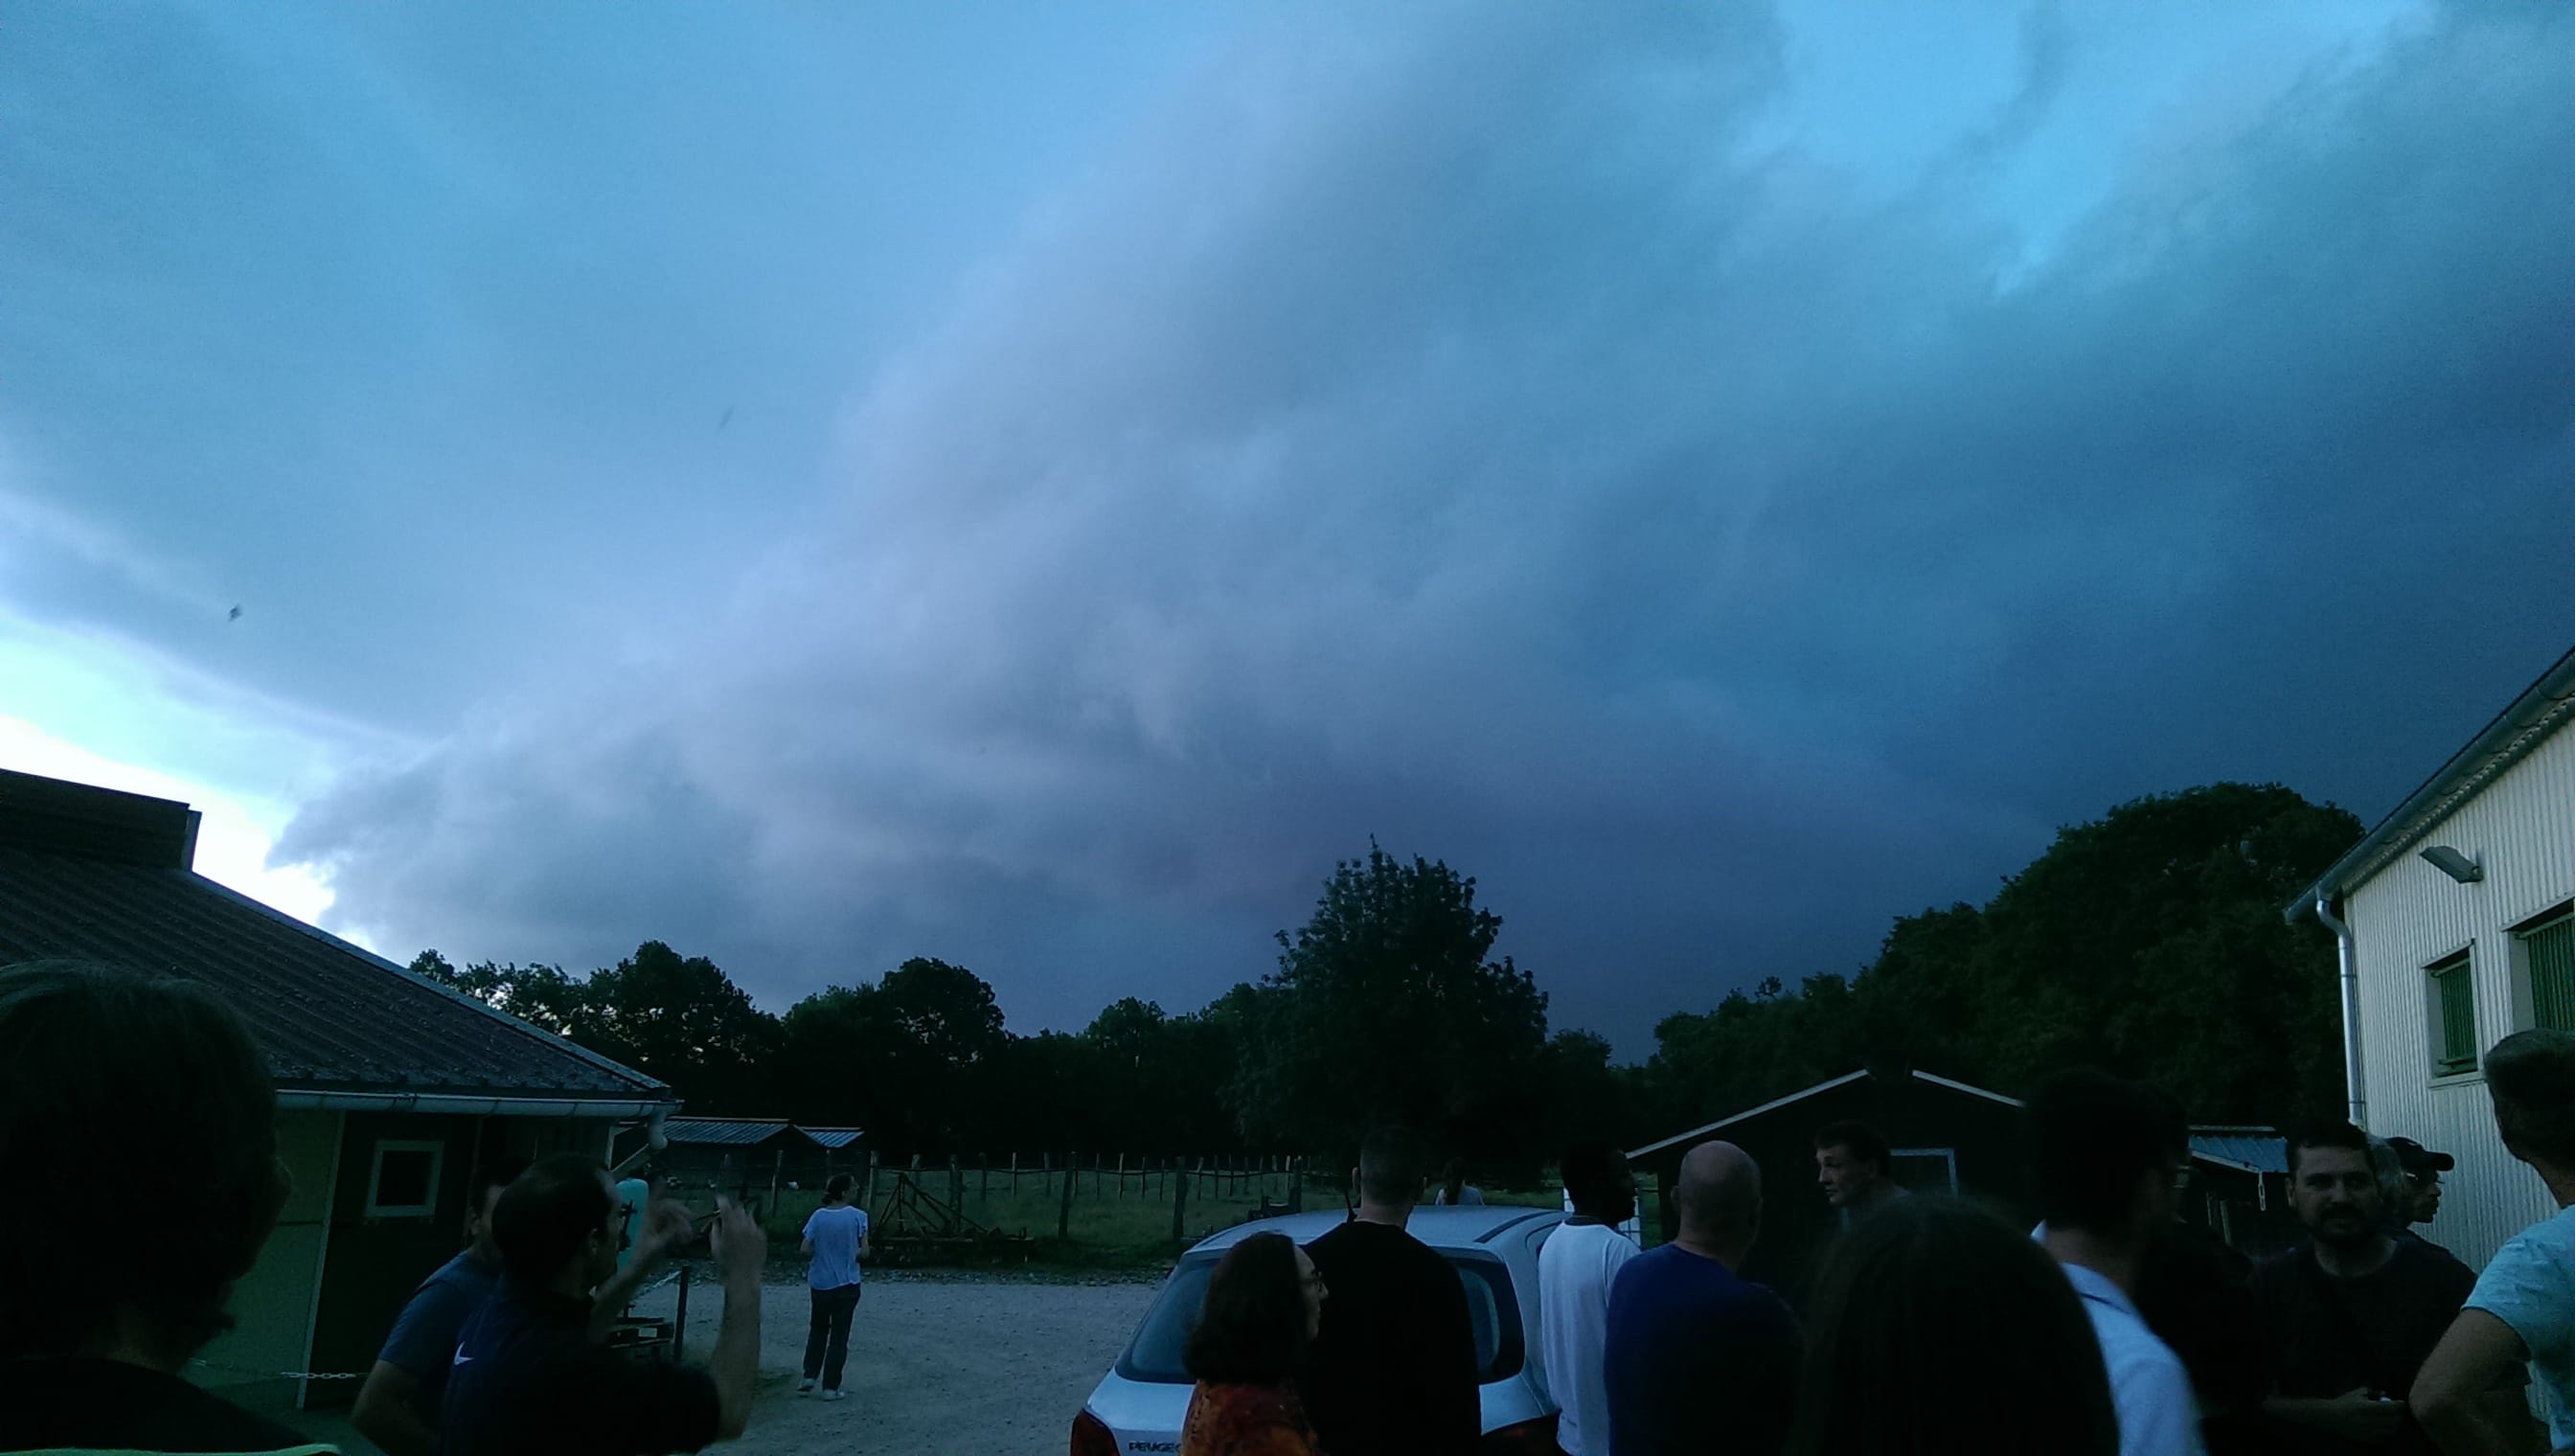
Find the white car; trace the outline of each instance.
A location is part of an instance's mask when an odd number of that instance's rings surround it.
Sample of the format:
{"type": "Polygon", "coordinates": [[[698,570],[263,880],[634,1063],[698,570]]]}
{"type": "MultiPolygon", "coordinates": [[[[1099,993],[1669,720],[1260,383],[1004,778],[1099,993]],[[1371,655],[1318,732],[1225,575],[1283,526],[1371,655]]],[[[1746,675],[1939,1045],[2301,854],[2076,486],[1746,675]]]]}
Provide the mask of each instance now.
{"type": "MultiPolygon", "coordinates": [[[[1555,1409],[1536,1367],[1538,1247],[1565,1216],[1560,1210],[1496,1204],[1416,1208],[1407,1230],[1449,1260],[1466,1288],[1482,1382],[1480,1398],[1485,1450],[1492,1453],[1554,1453],[1555,1409]]],[[[1115,1367],[1099,1383],[1072,1426],[1069,1456],[1136,1456],[1176,1452],[1194,1385],[1182,1365],[1182,1349],[1202,1307],[1213,1268],[1228,1248],[1253,1233],[1276,1231],[1306,1245],[1345,1220],[1342,1211],[1297,1214],[1250,1222],[1210,1235],[1184,1255],[1115,1367]]]]}

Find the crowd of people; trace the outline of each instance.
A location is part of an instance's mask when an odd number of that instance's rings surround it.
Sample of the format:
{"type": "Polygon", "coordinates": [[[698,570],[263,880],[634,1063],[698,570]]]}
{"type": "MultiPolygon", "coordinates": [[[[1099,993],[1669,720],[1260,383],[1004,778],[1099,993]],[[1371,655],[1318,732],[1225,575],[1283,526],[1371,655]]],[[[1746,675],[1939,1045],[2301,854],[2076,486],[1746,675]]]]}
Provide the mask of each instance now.
{"type": "MultiPolygon", "coordinates": [[[[2524,1030],[2497,1043],[2482,1064],[2500,1140],[2567,1210],[2512,1239],[2477,1273],[2414,1231],[2438,1210],[2446,1155],[2334,1122],[2289,1137],[2290,1199],[2307,1238],[2255,1267],[2178,1217],[2190,1164],[2183,1110],[2167,1095],[2094,1071],[2067,1071],[2038,1086],[2021,1112],[2035,1229],[1956,1197],[1910,1196],[1890,1178],[1888,1149],[1866,1126],[1835,1123],[1815,1136],[1814,1179],[1842,1225],[1802,1310],[1741,1272],[1763,1228],[1764,1170],[1738,1146],[1710,1140],[1687,1151],[1668,1190],[1677,1222],[1669,1242],[1641,1251],[1628,1234],[1638,1187],[1623,1155],[1604,1143],[1567,1149],[1560,1164],[1572,1211],[1539,1250],[1535,1364],[1565,1456],[1965,1453],[2160,1456],[2266,1451],[2484,1456],[2575,1448],[2575,1033],[2524,1030]]],[[[202,988],[84,965],[46,962],[0,969],[0,1167],[44,1170],[46,1188],[99,1190],[124,1182],[122,1129],[152,1128],[166,1197],[0,1200],[0,1450],[323,1453],[329,1449],[183,1379],[290,1196],[266,1063],[235,1015],[202,988]]],[[[725,1299],[706,1364],[622,1358],[604,1336],[660,1263],[702,1236],[697,1219],[567,1152],[474,1174],[466,1249],[422,1284],[393,1326],[352,1417],[390,1456],[642,1455],[698,1449],[746,1430],[757,1381],[765,1234],[745,1210],[724,1201],[705,1230],[725,1299]]],[[[1245,1237],[1216,1267],[1184,1361],[1195,1382],[1179,1456],[1465,1456],[1483,1441],[1475,1331],[1458,1271],[1406,1229],[1434,1182],[1413,1139],[1383,1128],[1360,1149],[1351,1217],[1303,1248],[1278,1233],[1245,1237]]],[[[803,1230],[813,1314],[800,1393],[838,1396],[869,1228],[841,1179],[803,1230]]],[[[1436,1193],[1460,1202],[1471,1187],[1451,1168],[1436,1193]]]]}
{"type": "MultiPolygon", "coordinates": [[[[2094,1070],[2048,1078],[2023,1105],[2020,1128],[2036,1227],[1955,1196],[1912,1196],[1890,1176],[1890,1150],[1866,1125],[1835,1122],[1814,1136],[1814,1180],[1841,1227],[1802,1311],[1741,1272],[1764,1221],[1763,1169],[1740,1146],[1709,1140],[1687,1150],[1668,1191],[1678,1225],[1669,1241],[1645,1251],[1621,1228],[1635,1216],[1637,1184],[1623,1155],[1604,1143],[1567,1149],[1560,1164],[1571,1212],[1540,1247],[1535,1367],[1556,1411],[1554,1443],[1565,1456],[1915,1456],[1915,1452],[2055,1456],[2226,1456],[2254,1452],[2474,1456],[2575,1449],[2575,1034],[2527,1030],[2500,1041],[2484,1062],[2500,1137],[2570,1212],[2530,1228],[2477,1273],[2414,1230],[2436,1214],[2451,1158],[2403,1137],[2376,1141],[2346,1121],[2311,1125],[2288,1136],[2290,1200],[2306,1238],[2256,1265],[2180,1216],[2192,1162],[2184,1110],[2168,1095],[2094,1070]]],[[[1216,1268],[1186,1362],[1197,1382],[1179,1456],[1466,1456],[1482,1439],[1473,1337],[1456,1272],[1404,1228],[1428,1181],[1410,1140],[1388,1128],[1362,1149],[1352,1218],[1302,1249],[1278,1233],[1245,1239],[1216,1268]]]]}
{"type": "MultiPolygon", "coordinates": [[[[277,1147],[275,1094],[264,1058],[233,1011],[200,987],[71,961],[0,968],[0,1166],[43,1172],[42,1188],[113,1189],[128,1183],[129,1131],[152,1131],[161,1197],[84,1198],[67,1208],[30,1185],[0,1204],[0,1451],[279,1452],[323,1456],[333,1448],[216,1397],[183,1377],[199,1350],[232,1325],[225,1304],[266,1243],[293,1186],[277,1147]]],[[[621,1183],[595,1156],[560,1153],[477,1168],[468,1183],[467,1247],[422,1283],[399,1313],[350,1413],[353,1426],[391,1456],[638,1456],[698,1450],[746,1430],[758,1382],[766,1235],[749,1212],[725,1199],[705,1226],[642,1177],[621,1183]],[[607,1338],[633,1298],[671,1256],[705,1240],[724,1296],[713,1352],[703,1365],[627,1358],[607,1338]]],[[[814,1312],[800,1392],[838,1399],[869,1226],[841,1176],[803,1230],[814,1312]]]]}

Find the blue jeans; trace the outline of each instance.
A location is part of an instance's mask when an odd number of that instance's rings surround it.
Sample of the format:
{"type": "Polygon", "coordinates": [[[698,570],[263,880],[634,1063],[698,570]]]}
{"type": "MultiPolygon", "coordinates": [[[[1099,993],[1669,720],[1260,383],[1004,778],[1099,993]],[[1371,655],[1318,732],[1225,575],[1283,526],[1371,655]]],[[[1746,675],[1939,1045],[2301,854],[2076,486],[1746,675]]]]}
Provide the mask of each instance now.
{"type": "Polygon", "coordinates": [[[855,1283],[833,1290],[811,1290],[812,1314],[803,1367],[804,1379],[811,1381],[819,1376],[824,1389],[839,1390],[846,1364],[851,1324],[862,1293],[862,1285],[855,1283]]]}

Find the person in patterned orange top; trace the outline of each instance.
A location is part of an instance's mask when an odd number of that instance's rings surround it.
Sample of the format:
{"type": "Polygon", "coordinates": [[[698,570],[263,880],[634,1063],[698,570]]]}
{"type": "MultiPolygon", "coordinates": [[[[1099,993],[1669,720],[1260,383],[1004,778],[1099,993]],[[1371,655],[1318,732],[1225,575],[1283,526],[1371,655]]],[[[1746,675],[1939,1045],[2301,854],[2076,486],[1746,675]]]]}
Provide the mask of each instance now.
{"type": "Polygon", "coordinates": [[[1247,1237],[1224,1256],[1213,1274],[1200,1319],[1184,1350],[1184,1364],[1196,1383],[1179,1446],[1179,1456],[1321,1456],[1293,1382],[1306,1348],[1317,1330],[1326,1287],[1308,1256],[1284,1234],[1262,1233],[1247,1237]]]}

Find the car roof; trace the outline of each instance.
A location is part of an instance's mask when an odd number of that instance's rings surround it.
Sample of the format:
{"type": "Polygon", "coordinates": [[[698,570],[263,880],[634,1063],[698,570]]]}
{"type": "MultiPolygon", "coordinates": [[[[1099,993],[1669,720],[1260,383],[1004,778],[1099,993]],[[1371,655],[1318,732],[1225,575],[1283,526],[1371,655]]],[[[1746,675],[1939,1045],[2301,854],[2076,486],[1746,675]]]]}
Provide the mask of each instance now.
{"type": "MultiPolygon", "coordinates": [[[[1561,1209],[1507,1204],[1415,1207],[1405,1229],[1428,1246],[1439,1248],[1469,1248],[1490,1244],[1497,1235],[1512,1228],[1537,1229],[1562,1221],[1565,1216],[1561,1209]]],[[[1251,1221],[1213,1233],[1192,1247],[1191,1253],[1221,1252],[1255,1233],[1281,1232],[1303,1245],[1347,1221],[1350,1215],[1337,1208],[1251,1221]]]]}

